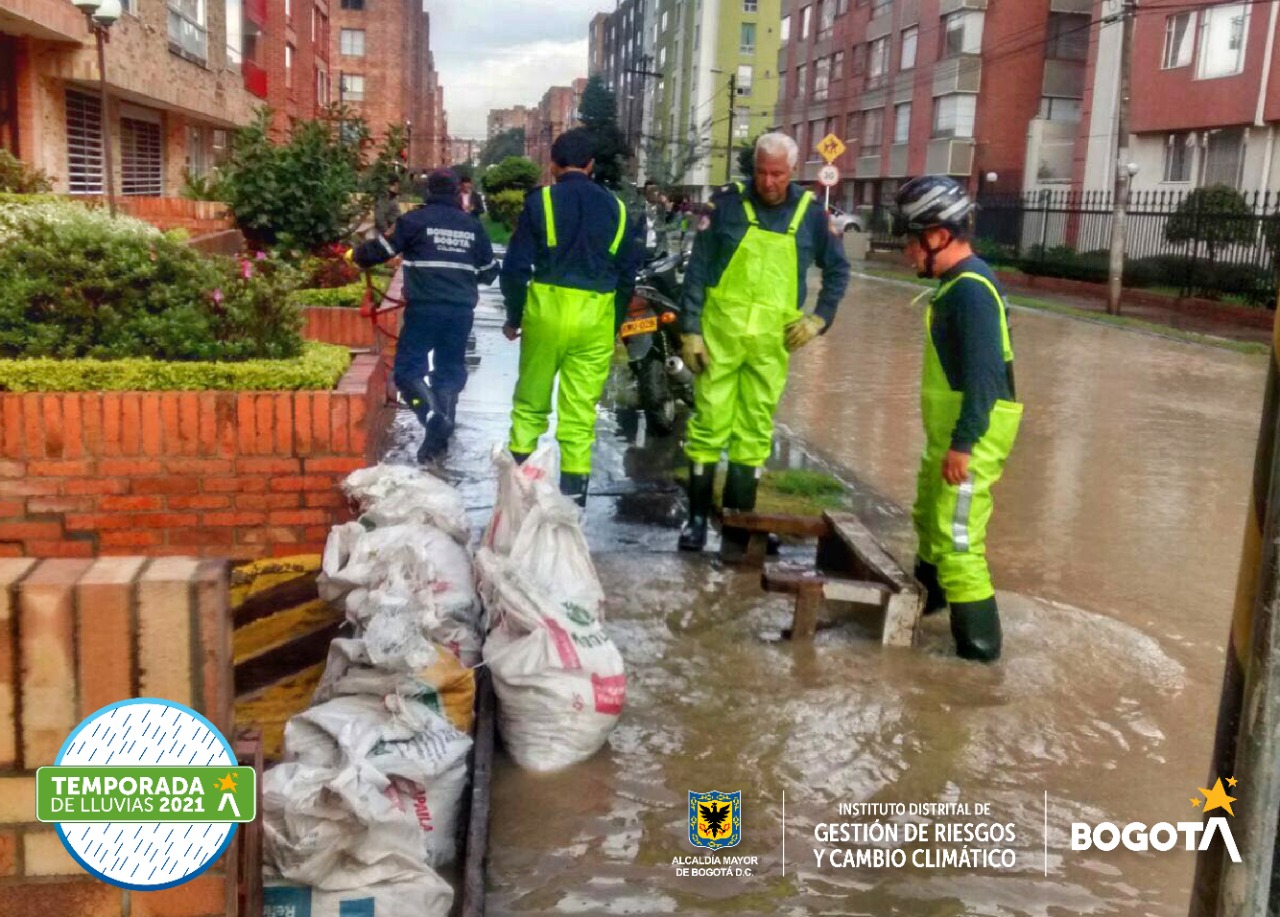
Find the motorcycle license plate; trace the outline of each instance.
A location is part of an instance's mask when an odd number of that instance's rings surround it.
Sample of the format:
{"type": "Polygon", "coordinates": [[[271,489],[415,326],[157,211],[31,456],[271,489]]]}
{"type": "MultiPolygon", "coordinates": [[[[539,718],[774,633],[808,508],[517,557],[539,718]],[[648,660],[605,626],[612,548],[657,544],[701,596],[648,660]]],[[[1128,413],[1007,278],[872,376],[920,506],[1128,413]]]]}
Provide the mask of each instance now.
{"type": "Polygon", "coordinates": [[[659,325],[658,318],[655,316],[624,322],[621,327],[620,336],[625,338],[640,334],[648,333],[657,331],[659,325]]]}

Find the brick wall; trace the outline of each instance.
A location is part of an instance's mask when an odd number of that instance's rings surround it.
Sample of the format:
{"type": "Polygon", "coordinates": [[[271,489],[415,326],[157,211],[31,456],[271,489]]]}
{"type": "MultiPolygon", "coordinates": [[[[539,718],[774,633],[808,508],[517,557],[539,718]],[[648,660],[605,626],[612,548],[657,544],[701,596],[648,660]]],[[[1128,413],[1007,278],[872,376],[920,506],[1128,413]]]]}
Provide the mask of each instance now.
{"type": "MultiPolygon", "coordinates": [[[[179,198],[119,196],[116,202],[118,211],[148,222],[162,230],[184,229],[193,237],[231,230],[236,226],[225,203],[213,201],[198,201],[179,198]]],[[[74,196],[71,200],[106,206],[105,198],[92,196],[74,196]]],[[[181,148],[185,142],[180,135],[176,141],[181,148]]],[[[181,184],[180,176],[176,185],[181,184]]]]}
{"type": "Polygon", "coordinates": [[[329,528],[349,515],[337,485],[348,472],[374,462],[386,416],[386,366],[373,354],[358,355],[336,390],[329,392],[100,392],[29,394],[0,393],[0,556],[77,557],[130,554],[222,556],[241,559],[321,550],[329,528]]]}
{"type": "Polygon", "coordinates": [[[236,913],[235,846],[204,875],[183,886],[159,892],[128,892],[89,877],[68,855],[52,827],[34,819],[34,770],[53,762],[64,739],[81,720],[103,706],[129,697],[157,696],[183,703],[201,712],[230,738],[234,695],[226,562],[186,557],[157,558],[113,557],[94,560],[0,559],[0,917],[222,917],[236,913]]]}

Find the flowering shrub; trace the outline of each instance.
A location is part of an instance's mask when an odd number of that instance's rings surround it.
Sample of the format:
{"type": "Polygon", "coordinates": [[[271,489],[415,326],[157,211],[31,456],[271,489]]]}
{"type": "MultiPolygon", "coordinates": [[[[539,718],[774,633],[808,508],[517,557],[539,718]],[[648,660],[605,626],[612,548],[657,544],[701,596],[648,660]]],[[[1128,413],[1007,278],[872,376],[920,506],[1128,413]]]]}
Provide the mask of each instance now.
{"type": "Polygon", "coordinates": [[[289,298],[297,283],[297,271],[274,259],[251,261],[207,257],[140,221],[116,218],[69,203],[0,204],[0,355],[2,358],[33,357],[117,359],[144,356],[159,360],[237,360],[295,357],[302,352],[301,315],[289,298]]]}

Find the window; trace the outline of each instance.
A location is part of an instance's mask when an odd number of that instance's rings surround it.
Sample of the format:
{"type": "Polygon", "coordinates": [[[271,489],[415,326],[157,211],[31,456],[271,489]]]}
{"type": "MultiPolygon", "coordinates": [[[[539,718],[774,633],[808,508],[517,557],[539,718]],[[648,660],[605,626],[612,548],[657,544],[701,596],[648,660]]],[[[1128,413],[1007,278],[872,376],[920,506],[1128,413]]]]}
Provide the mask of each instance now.
{"type": "Polygon", "coordinates": [[[238,68],[242,61],[244,27],[243,25],[241,0],[225,0],[226,32],[226,50],[228,63],[234,68],[238,68]]]}
{"type": "Polygon", "coordinates": [[[832,60],[830,78],[834,83],[844,78],[844,73],[845,51],[839,51],[833,55],[832,60]]]}
{"type": "Polygon", "coordinates": [[[807,148],[802,149],[804,161],[821,161],[821,155],[817,150],[817,145],[824,138],[822,120],[815,119],[809,122],[809,126],[808,136],[809,142],[807,148]]]}
{"type": "Polygon", "coordinates": [[[827,99],[830,77],[830,58],[823,58],[816,61],[814,65],[814,76],[813,101],[821,101],[827,99]]]}
{"type": "Polygon", "coordinates": [[[1053,97],[1046,96],[1042,98],[1038,117],[1045,120],[1060,122],[1078,123],[1081,119],[1081,100],[1075,98],[1053,97]]]}
{"type": "Polygon", "coordinates": [[[287,88],[291,88],[293,84],[292,82],[293,60],[296,51],[292,45],[286,43],[285,50],[285,84],[287,88]]]}
{"type": "Polygon", "coordinates": [[[877,152],[883,140],[883,109],[874,109],[863,112],[862,133],[863,155],[870,155],[877,152]]]}
{"type": "Polygon", "coordinates": [[[758,12],[758,0],[743,0],[743,9],[744,13],[754,13],[758,12]]]}
{"type": "Polygon", "coordinates": [[[670,22],[670,10],[664,10],[661,15],[660,31],[665,32],[668,30],[670,22]]]}
{"type": "MultiPolygon", "coordinates": [[[[750,131],[750,108],[739,107],[735,109],[734,136],[739,139],[744,139],[748,138],[750,131]]],[[[674,122],[672,125],[672,136],[675,137],[674,122]]]]}
{"type": "Polygon", "coordinates": [[[910,103],[896,105],[894,111],[895,121],[893,143],[898,144],[907,143],[909,138],[912,106],[910,103]]]}
{"type": "Polygon", "coordinates": [[[812,10],[812,6],[805,6],[801,12],[801,21],[798,39],[803,40],[807,39],[809,33],[809,29],[812,10]]]}
{"type": "Polygon", "coordinates": [[[851,52],[851,72],[854,77],[862,76],[865,72],[867,51],[868,45],[864,44],[860,44],[854,46],[851,52]]]}
{"type": "Polygon", "coordinates": [[[909,70],[915,68],[918,37],[918,26],[902,30],[901,37],[901,50],[899,70],[909,70]]]}
{"type": "Polygon", "coordinates": [[[756,46],[756,23],[742,23],[740,29],[740,53],[745,54],[754,54],[756,46]]]}
{"type": "Polygon", "coordinates": [[[1194,146],[1194,134],[1184,132],[1168,134],[1164,156],[1163,181],[1170,183],[1186,183],[1191,181],[1194,146]]]}
{"type": "Polygon", "coordinates": [[[792,127],[792,134],[799,148],[802,150],[806,147],[804,133],[805,125],[802,123],[795,123],[792,127]]]}
{"type": "Polygon", "coordinates": [[[960,138],[972,138],[973,134],[976,106],[976,96],[969,94],[954,94],[937,97],[935,101],[932,135],[935,138],[955,137],[960,138]]]}
{"type": "Polygon", "coordinates": [[[1050,59],[1083,61],[1087,59],[1091,20],[1089,16],[1069,13],[1050,13],[1048,25],[1048,35],[1046,55],[1050,59]]]}
{"type": "Polygon", "coordinates": [[[1206,142],[1202,166],[1201,185],[1223,184],[1237,189],[1240,183],[1245,145],[1243,128],[1210,131],[1206,142]]]}
{"type": "Polygon", "coordinates": [[[871,5],[872,9],[871,13],[872,17],[878,16],[883,11],[887,10],[892,6],[893,0],[872,0],[871,5]]]}
{"type": "Polygon", "coordinates": [[[778,81],[778,99],[782,100],[786,98],[787,88],[787,71],[783,70],[779,72],[778,81]]]}
{"type": "Polygon", "coordinates": [[[1169,69],[1189,66],[1192,59],[1196,17],[1196,12],[1185,12],[1166,17],[1162,68],[1169,69]]]}
{"type": "Polygon", "coordinates": [[[817,38],[821,40],[831,38],[836,13],[835,0],[819,0],[818,9],[819,24],[817,38]]]}
{"type": "Polygon", "coordinates": [[[163,166],[160,124],[156,121],[120,117],[121,177],[121,188],[124,195],[157,197],[163,195],[163,166]]]}
{"type": "Polygon", "coordinates": [[[286,20],[292,21],[291,0],[285,0],[285,12],[286,20]]]}
{"type": "Polygon", "coordinates": [[[983,25],[983,16],[982,12],[962,11],[943,17],[943,30],[941,58],[949,58],[964,54],[976,54],[981,52],[983,25]]]}
{"type": "Polygon", "coordinates": [[[791,20],[790,14],[782,18],[780,28],[780,42],[785,44],[790,40],[791,20]]]}
{"type": "Polygon", "coordinates": [[[845,140],[846,144],[851,144],[860,142],[862,124],[861,115],[861,111],[851,111],[848,115],[846,122],[846,135],[845,140]]]}
{"type": "Polygon", "coordinates": [[[205,9],[204,0],[168,0],[168,40],[170,51],[186,58],[203,63],[207,56],[207,32],[205,26],[205,9]]]}
{"type": "Polygon", "coordinates": [[[837,17],[845,15],[848,12],[849,6],[848,0],[838,0],[837,10],[836,13],[837,17]]]}
{"type": "Polygon", "coordinates": [[[796,87],[795,91],[796,95],[802,98],[807,96],[809,90],[807,82],[807,65],[801,64],[796,66],[796,87]]]}
{"type": "Polygon", "coordinates": [[[753,68],[751,65],[740,65],[737,70],[736,94],[739,96],[750,96],[752,92],[753,68]]]}
{"type": "Polygon", "coordinates": [[[328,80],[327,71],[317,66],[315,72],[316,82],[315,97],[317,105],[322,106],[329,104],[328,93],[328,80]]]}
{"type": "Polygon", "coordinates": [[[1248,17],[1248,7],[1244,2],[1210,7],[1203,10],[1197,77],[1203,79],[1223,77],[1238,74],[1243,70],[1245,45],[1248,17]]]}
{"type": "Polygon", "coordinates": [[[868,54],[868,68],[866,85],[867,89],[874,89],[884,85],[887,77],[888,63],[888,38],[884,37],[870,43],[868,54]]]}
{"type": "Polygon", "coordinates": [[[351,102],[363,102],[365,89],[364,76],[360,74],[344,74],[341,79],[340,86],[340,101],[351,102]]]}
{"type": "Polygon", "coordinates": [[[66,91],[66,129],[68,141],[68,175],[70,194],[101,194],[103,190],[102,139],[101,111],[98,97],[72,91],[66,91]]]}
{"type": "Polygon", "coordinates": [[[365,56],[365,29],[344,29],[340,30],[340,52],[344,55],[361,57],[365,56]]]}
{"type": "Polygon", "coordinates": [[[208,170],[208,163],[203,130],[200,126],[188,125],[186,141],[186,171],[193,176],[204,176],[208,170]]]}
{"type": "Polygon", "coordinates": [[[341,0],[340,6],[342,10],[359,11],[363,11],[365,7],[364,4],[364,0],[341,0]]]}

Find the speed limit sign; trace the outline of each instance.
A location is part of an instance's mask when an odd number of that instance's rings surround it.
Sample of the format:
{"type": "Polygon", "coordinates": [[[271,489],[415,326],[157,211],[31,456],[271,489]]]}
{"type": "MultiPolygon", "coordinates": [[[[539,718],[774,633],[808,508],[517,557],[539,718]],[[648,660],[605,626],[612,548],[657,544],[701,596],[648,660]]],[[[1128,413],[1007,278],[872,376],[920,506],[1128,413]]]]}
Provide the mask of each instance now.
{"type": "Polygon", "coordinates": [[[832,187],[838,184],[840,179],[840,174],[838,168],[834,165],[829,164],[822,167],[817,174],[817,179],[820,184],[825,187],[832,187]]]}

